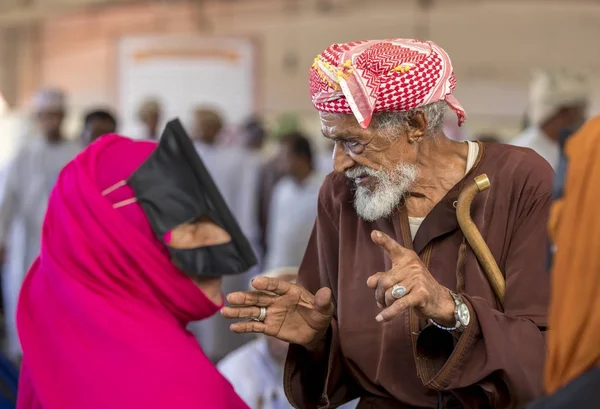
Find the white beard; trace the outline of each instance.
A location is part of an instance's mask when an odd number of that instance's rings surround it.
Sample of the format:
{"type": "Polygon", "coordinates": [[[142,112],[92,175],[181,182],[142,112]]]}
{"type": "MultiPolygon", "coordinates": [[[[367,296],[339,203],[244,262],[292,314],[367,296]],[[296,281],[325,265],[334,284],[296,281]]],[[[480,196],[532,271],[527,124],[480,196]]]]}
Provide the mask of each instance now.
{"type": "Polygon", "coordinates": [[[351,169],[345,172],[345,176],[351,179],[357,178],[361,176],[368,175],[376,178],[377,182],[373,192],[368,187],[357,185],[354,196],[354,206],[357,213],[364,220],[370,222],[383,218],[389,217],[398,206],[400,202],[416,179],[418,174],[418,169],[416,165],[406,164],[400,164],[390,173],[382,171],[377,171],[363,166],[351,169]]]}

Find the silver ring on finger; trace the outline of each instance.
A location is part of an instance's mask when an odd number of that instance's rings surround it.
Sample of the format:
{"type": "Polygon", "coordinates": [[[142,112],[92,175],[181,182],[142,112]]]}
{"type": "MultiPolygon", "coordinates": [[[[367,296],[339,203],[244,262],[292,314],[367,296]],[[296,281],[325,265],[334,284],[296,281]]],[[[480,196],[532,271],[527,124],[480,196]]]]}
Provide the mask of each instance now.
{"type": "Polygon", "coordinates": [[[397,284],[394,284],[392,288],[391,294],[394,299],[399,299],[406,295],[407,291],[405,287],[401,285],[397,284]]]}
{"type": "Polygon", "coordinates": [[[253,321],[260,322],[264,322],[265,318],[266,318],[267,308],[265,307],[260,307],[260,309],[259,316],[256,318],[252,318],[253,321]]]}

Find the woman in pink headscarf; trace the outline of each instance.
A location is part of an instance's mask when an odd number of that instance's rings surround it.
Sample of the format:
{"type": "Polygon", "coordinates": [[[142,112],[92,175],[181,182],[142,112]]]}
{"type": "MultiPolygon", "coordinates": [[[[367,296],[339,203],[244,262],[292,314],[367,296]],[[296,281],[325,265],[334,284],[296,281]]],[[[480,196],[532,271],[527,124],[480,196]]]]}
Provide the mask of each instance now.
{"type": "Polygon", "coordinates": [[[115,135],[105,136],[90,146],[64,168],[51,195],[42,234],[41,253],[28,274],[21,293],[17,321],[24,353],[18,398],[18,409],[143,409],[156,408],[191,409],[239,409],[247,407],[204,355],[192,334],[185,329],[187,323],[213,316],[223,305],[218,275],[240,273],[252,259],[245,251],[245,239],[222,211],[209,210],[212,204],[221,204],[206,185],[200,159],[189,156],[185,139],[170,132],[160,143],[135,141],[115,135]]]}

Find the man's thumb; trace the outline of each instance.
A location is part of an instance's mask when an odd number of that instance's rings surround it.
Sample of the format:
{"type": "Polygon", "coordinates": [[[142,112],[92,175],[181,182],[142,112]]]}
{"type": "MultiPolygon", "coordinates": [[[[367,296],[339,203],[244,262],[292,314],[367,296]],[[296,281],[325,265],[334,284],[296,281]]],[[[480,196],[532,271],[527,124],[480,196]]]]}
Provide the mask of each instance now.
{"type": "Polygon", "coordinates": [[[325,286],[317,291],[314,297],[314,303],[318,311],[324,314],[331,314],[333,309],[332,300],[332,293],[330,289],[325,286]]]}

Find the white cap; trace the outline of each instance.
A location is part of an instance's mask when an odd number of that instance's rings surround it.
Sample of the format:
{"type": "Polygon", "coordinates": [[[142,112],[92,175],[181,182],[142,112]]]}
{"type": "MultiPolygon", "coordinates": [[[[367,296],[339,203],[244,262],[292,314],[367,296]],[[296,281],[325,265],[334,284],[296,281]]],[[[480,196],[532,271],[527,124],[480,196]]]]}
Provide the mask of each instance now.
{"type": "Polygon", "coordinates": [[[36,94],[33,99],[33,109],[35,112],[56,111],[63,111],[66,107],[66,99],[65,94],[61,90],[53,88],[39,90],[36,94]]]}
{"type": "Polygon", "coordinates": [[[530,90],[528,111],[531,124],[536,126],[540,126],[558,112],[561,108],[571,106],[580,105],[588,105],[590,97],[588,82],[584,76],[563,70],[555,71],[541,71],[535,74],[530,86],[530,90]]]}

